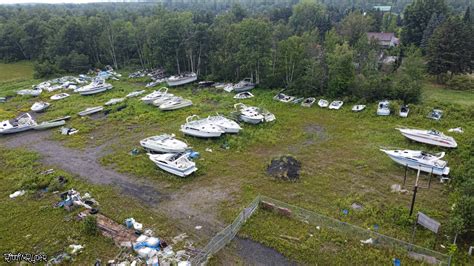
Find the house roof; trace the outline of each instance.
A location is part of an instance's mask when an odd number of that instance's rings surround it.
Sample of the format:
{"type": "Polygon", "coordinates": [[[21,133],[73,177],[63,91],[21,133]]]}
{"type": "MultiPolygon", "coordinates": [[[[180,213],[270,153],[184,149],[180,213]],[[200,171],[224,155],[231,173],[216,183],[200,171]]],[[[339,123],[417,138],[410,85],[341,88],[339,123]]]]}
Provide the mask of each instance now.
{"type": "Polygon", "coordinates": [[[379,41],[390,41],[394,38],[396,38],[394,33],[376,32],[368,32],[367,35],[368,39],[375,39],[379,41]]]}

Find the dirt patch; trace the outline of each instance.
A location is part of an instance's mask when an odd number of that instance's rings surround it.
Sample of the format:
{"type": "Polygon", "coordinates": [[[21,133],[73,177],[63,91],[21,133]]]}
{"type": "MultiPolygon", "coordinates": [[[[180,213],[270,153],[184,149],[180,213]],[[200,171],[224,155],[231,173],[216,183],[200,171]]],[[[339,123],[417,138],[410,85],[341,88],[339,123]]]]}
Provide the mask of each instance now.
{"type": "Polygon", "coordinates": [[[289,156],[281,156],[281,157],[273,159],[267,169],[267,173],[277,179],[288,181],[295,181],[299,179],[299,174],[301,167],[301,163],[293,157],[289,156]]]}
{"type": "Polygon", "coordinates": [[[309,124],[304,127],[304,132],[310,136],[311,137],[313,137],[310,139],[316,139],[320,141],[324,141],[328,139],[328,136],[324,127],[320,125],[316,124],[309,124]]]}

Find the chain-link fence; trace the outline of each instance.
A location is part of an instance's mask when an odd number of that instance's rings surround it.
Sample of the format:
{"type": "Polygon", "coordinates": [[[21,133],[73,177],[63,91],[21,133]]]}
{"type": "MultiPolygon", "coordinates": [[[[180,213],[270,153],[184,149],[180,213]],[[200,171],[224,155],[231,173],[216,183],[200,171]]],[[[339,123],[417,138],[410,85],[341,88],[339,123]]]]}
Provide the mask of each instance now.
{"type": "Polygon", "coordinates": [[[353,239],[366,240],[364,239],[373,238],[373,245],[380,246],[385,248],[407,252],[411,252],[419,257],[423,257],[426,260],[435,260],[436,263],[442,265],[449,265],[449,256],[430,249],[425,248],[369,230],[329,217],[295,206],[264,196],[257,196],[249,206],[242,211],[232,223],[220,232],[213,238],[209,242],[200,253],[191,260],[192,265],[199,265],[204,264],[211,255],[215,254],[232,240],[245,222],[256,211],[259,206],[265,209],[274,211],[282,215],[299,220],[306,223],[332,229],[353,239]]]}

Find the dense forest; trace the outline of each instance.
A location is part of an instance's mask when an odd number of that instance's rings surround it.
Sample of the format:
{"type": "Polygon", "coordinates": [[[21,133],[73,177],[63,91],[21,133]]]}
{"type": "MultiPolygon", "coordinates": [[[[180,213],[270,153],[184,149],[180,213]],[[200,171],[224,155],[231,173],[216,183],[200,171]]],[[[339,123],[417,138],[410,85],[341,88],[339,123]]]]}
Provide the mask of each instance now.
{"type": "MultiPolygon", "coordinates": [[[[419,101],[424,74],[428,73],[436,77],[438,82],[452,84],[452,88],[464,89],[472,87],[472,80],[466,81],[465,73],[472,73],[474,62],[474,16],[470,10],[471,0],[397,0],[381,2],[392,6],[392,11],[381,11],[373,8],[373,0],[290,0],[286,1],[175,1],[162,1],[162,3],[66,5],[17,5],[0,7],[0,59],[6,62],[25,60],[35,61],[35,75],[39,78],[67,73],[81,73],[91,69],[111,65],[116,69],[134,69],[164,67],[169,74],[191,71],[197,73],[200,78],[221,81],[236,81],[249,76],[263,88],[285,88],[295,94],[311,96],[323,95],[361,102],[385,99],[398,99],[408,103],[419,101]],[[367,37],[367,32],[392,32],[401,40],[400,44],[388,48],[367,37]]],[[[470,233],[474,227],[473,156],[467,152],[465,166],[456,172],[454,186],[455,205],[451,228],[453,232],[470,233]]]]}

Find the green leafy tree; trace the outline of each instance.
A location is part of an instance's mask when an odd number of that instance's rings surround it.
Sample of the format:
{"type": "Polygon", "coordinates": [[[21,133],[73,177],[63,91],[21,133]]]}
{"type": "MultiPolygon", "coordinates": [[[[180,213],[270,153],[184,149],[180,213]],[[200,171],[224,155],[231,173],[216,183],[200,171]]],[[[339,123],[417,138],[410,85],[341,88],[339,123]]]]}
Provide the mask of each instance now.
{"type": "Polygon", "coordinates": [[[371,28],[375,21],[370,16],[366,16],[359,12],[360,11],[355,11],[346,16],[343,20],[338,27],[338,31],[340,35],[344,37],[344,40],[348,41],[351,46],[355,44],[361,37],[366,36],[366,34],[371,28]]]}
{"type": "Polygon", "coordinates": [[[293,6],[293,13],[289,20],[290,24],[297,33],[301,34],[304,32],[309,32],[318,29],[321,34],[324,34],[328,29],[326,11],[325,6],[316,0],[302,0],[297,4],[293,6]]]}
{"type": "Polygon", "coordinates": [[[353,52],[348,43],[346,42],[341,45],[337,45],[333,52],[329,53],[327,58],[328,66],[329,83],[328,84],[328,95],[332,97],[338,97],[343,96],[348,94],[350,88],[353,86],[355,78],[355,68],[353,62],[353,52]]]}
{"type": "Polygon", "coordinates": [[[436,29],[444,20],[444,15],[442,14],[433,13],[431,18],[428,24],[423,33],[423,37],[420,46],[421,47],[423,51],[425,51],[433,34],[436,29]]]}

